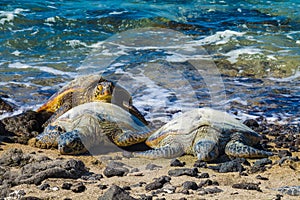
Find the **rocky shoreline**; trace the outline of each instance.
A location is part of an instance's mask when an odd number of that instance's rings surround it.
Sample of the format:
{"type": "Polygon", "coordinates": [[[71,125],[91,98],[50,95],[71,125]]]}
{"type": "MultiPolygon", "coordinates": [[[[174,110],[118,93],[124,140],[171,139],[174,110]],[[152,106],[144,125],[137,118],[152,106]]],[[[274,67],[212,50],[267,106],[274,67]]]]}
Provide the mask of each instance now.
{"type": "Polygon", "coordinates": [[[176,159],[163,159],[151,160],[139,158],[130,158],[121,151],[103,155],[93,156],[89,155],[73,156],[62,156],[55,150],[42,150],[26,145],[29,138],[37,134],[35,129],[47,119],[45,114],[43,119],[36,113],[31,111],[17,117],[0,120],[1,139],[0,148],[0,199],[114,199],[156,199],[251,199],[298,199],[300,194],[300,169],[299,148],[300,142],[299,127],[276,124],[270,124],[263,118],[247,120],[244,123],[262,135],[261,147],[272,151],[275,155],[269,158],[255,160],[251,159],[236,159],[232,160],[224,156],[215,163],[199,162],[195,157],[186,155],[176,159]],[[26,129],[19,124],[27,124],[26,129]]]}

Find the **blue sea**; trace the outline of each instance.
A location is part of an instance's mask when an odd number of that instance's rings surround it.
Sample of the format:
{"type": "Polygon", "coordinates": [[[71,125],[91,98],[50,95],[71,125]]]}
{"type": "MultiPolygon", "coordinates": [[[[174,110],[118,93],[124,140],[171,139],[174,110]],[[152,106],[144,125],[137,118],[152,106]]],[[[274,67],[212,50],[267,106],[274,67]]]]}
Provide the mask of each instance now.
{"type": "MultiPolygon", "coordinates": [[[[159,121],[165,123],[175,116],[194,107],[212,107],[226,111],[243,120],[264,116],[269,122],[288,124],[299,127],[300,117],[300,0],[246,0],[242,1],[234,0],[146,1],[138,0],[132,1],[76,0],[0,0],[0,96],[19,107],[14,115],[28,109],[36,109],[64,85],[78,76],[98,73],[112,80],[129,91],[133,97],[133,102],[149,121],[159,121]]],[[[5,113],[1,118],[12,114],[5,113]]]]}

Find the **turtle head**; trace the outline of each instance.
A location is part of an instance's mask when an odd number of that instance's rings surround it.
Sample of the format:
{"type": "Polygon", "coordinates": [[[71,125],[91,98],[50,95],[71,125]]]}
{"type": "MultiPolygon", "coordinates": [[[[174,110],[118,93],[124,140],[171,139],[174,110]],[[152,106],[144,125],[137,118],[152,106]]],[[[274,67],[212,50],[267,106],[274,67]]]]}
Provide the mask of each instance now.
{"type": "Polygon", "coordinates": [[[81,140],[80,136],[77,130],[72,130],[74,131],[66,132],[66,133],[59,136],[58,143],[58,149],[61,154],[71,155],[80,154],[87,152],[87,151],[81,140]]]}
{"type": "Polygon", "coordinates": [[[111,102],[112,95],[114,87],[114,85],[111,81],[107,81],[107,80],[101,78],[97,84],[94,91],[93,95],[94,100],[107,102],[111,102]]]}

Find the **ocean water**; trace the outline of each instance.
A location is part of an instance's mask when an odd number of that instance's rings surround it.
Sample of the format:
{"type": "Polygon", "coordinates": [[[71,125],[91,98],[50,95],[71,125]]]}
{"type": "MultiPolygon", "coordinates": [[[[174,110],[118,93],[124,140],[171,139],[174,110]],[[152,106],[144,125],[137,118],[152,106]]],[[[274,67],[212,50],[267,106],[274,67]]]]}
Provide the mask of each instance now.
{"type": "MultiPolygon", "coordinates": [[[[17,113],[27,109],[35,109],[42,104],[53,94],[69,81],[78,76],[98,73],[117,82],[121,86],[125,88],[132,94],[134,103],[149,121],[167,122],[175,116],[194,107],[205,106],[213,107],[235,114],[242,119],[264,116],[270,121],[290,124],[299,128],[300,112],[300,2],[296,0],[278,0],[268,1],[246,0],[242,1],[224,0],[165,1],[144,1],[140,0],[130,1],[66,0],[50,0],[46,1],[36,0],[0,0],[0,95],[19,107],[17,113]]],[[[1,118],[12,114],[7,112],[1,118]]]]}

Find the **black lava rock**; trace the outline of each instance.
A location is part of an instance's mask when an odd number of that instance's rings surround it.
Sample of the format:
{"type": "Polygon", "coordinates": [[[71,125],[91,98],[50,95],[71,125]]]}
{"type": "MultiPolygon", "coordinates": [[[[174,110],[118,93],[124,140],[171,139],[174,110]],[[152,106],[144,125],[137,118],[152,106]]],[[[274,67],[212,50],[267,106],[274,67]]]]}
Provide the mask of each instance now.
{"type": "Polygon", "coordinates": [[[269,180],[269,179],[260,175],[258,175],[257,174],[256,179],[263,180],[269,180]]]}
{"type": "Polygon", "coordinates": [[[109,187],[106,185],[101,184],[97,186],[99,187],[98,188],[101,190],[107,189],[109,187]]]}
{"type": "Polygon", "coordinates": [[[172,159],[170,163],[170,166],[178,167],[182,167],[185,166],[186,163],[184,162],[179,161],[181,160],[176,159],[172,159]]]}
{"type": "Polygon", "coordinates": [[[198,169],[196,168],[181,168],[183,169],[179,169],[169,170],[168,173],[169,176],[181,176],[185,175],[193,177],[196,177],[198,174],[198,169]]]}
{"type": "Polygon", "coordinates": [[[78,193],[84,192],[86,190],[86,186],[81,182],[80,182],[78,183],[77,183],[71,186],[71,188],[70,188],[73,192],[78,193]]]}
{"type": "Polygon", "coordinates": [[[15,142],[17,142],[27,144],[27,141],[38,133],[43,131],[43,127],[42,125],[49,119],[52,114],[50,113],[44,112],[26,111],[26,112],[10,117],[5,118],[1,120],[1,124],[3,124],[4,128],[0,134],[1,135],[5,135],[10,134],[17,135],[20,137],[14,137],[15,142]]]}
{"type": "Polygon", "coordinates": [[[41,198],[30,196],[26,196],[28,197],[23,197],[19,200],[43,200],[41,198]]]}
{"type": "Polygon", "coordinates": [[[197,160],[194,164],[193,166],[195,167],[202,168],[207,168],[207,162],[199,160],[197,160]]]}
{"type": "Polygon", "coordinates": [[[128,192],[127,192],[123,189],[118,186],[114,185],[113,185],[102,195],[104,196],[99,197],[98,200],[136,200],[136,199],[130,196],[128,192]]]}
{"type": "Polygon", "coordinates": [[[259,171],[265,171],[266,169],[266,165],[271,164],[272,164],[272,160],[271,160],[267,158],[262,158],[264,159],[260,159],[256,161],[253,165],[250,170],[251,173],[255,173],[259,171]]]}
{"type": "Polygon", "coordinates": [[[150,163],[146,165],[145,169],[148,170],[153,170],[160,169],[163,167],[161,166],[156,165],[154,164],[150,163]]]}
{"type": "Polygon", "coordinates": [[[209,178],[209,174],[207,173],[201,173],[201,174],[196,177],[198,178],[209,178]]]}
{"type": "Polygon", "coordinates": [[[39,187],[38,185],[38,189],[42,190],[46,190],[46,189],[50,188],[50,184],[46,183],[44,183],[45,184],[41,184],[39,187]]]}
{"type": "Polygon", "coordinates": [[[288,156],[292,156],[292,153],[290,151],[284,150],[280,150],[278,153],[278,157],[280,158],[288,156]]]}
{"type": "Polygon", "coordinates": [[[72,186],[72,184],[70,183],[64,182],[66,183],[63,183],[61,188],[66,190],[70,190],[72,186]]]}
{"type": "Polygon", "coordinates": [[[191,181],[185,181],[182,185],[184,189],[188,189],[197,190],[198,188],[198,186],[195,182],[191,181]]]}
{"type": "Polygon", "coordinates": [[[240,184],[235,184],[231,186],[234,188],[249,190],[255,190],[261,192],[262,192],[262,191],[258,185],[259,184],[253,183],[238,183],[240,184]]]}
{"type": "Polygon", "coordinates": [[[5,112],[13,112],[14,108],[15,107],[1,98],[0,99],[0,114],[3,114],[5,112]]]}
{"type": "Polygon", "coordinates": [[[208,179],[204,181],[201,181],[198,185],[199,188],[206,187],[207,186],[214,185],[218,186],[220,184],[216,181],[213,181],[209,179],[208,179]]]}
{"type": "Polygon", "coordinates": [[[253,119],[248,119],[246,120],[242,123],[249,127],[253,129],[257,129],[255,128],[259,127],[259,125],[257,121],[253,119]]]}
{"type": "Polygon", "coordinates": [[[129,170],[127,168],[121,167],[116,168],[106,167],[103,173],[104,173],[105,176],[109,178],[109,177],[118,176],[123,176],[129,172],[129,170]]]}
{"type": "Polygon", "coordinates": [[[198,194],[202,195],[209,194],[213,194],[223,192],[223,190],[217,187],[213,187],[215,188],[204,188],[206,189],[202,188],[200,189],[200,193],[198,194]]]}
{"type": "Polygon", "coordinates": [[[160,177],[154,180],[154,182],[150,183],[145,186],[145,189],[148,191],[159,189],[163,187],[165,183],[170,182],[171,178],[167,176],[164,176],[160,177]]]}
{"type": "Polygon", "coordinates": [[[223,163],[220,164],[216,166],[212,166],[208,167],[208,168],[212,169],[221,173],[234,172],[241,172],[245,170],[245,169],[242,165],[245,161],[245,159],[234,159],[234,160],[223,163]]]}

